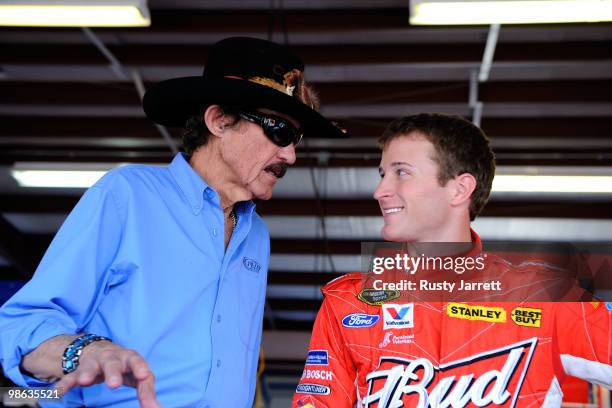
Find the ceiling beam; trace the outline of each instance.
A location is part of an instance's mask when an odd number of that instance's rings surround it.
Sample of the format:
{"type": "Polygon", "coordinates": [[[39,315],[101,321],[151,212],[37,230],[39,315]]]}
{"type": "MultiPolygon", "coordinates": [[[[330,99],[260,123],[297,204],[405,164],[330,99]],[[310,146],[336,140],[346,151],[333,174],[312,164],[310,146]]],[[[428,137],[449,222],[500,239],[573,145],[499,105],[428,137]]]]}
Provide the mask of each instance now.
{"type": "MultiPolygon", "coordinates": [[[[355,63],[339,65],[324,65],[310,64],[307,69],[306,78],[315,83],[364,82],[433,81],[433,82],[468,81],[471,71],[478,68],[479,62],[472,62],[370,63],[355,63]]],[[[548,61],[498,62],[492,69],[489,81],[579,80],[593,80],[612,79],[612,59],[599,61],[578,60],[548,61]]],[[[91,64],[81,64],[77,63],[57,64],[41,63],[39,58],[28,63],[2,63],[3,81],[66,82],[96,82],[119,83],[128,82],[118,80],[115,74],[101,61],[91,64]]],[[[155,82],[171,78],[201,75],[202,65],[133,65],[126,63],[126,70],[138,70],[144,81],[155,82]]],[[[96,53],[95,59],[101,59],[96,53]]]]}
{"type": "MultiPolygon", "coordinates": [[[[385,44],[437,44],[474,43],[483,44],[487,34],[487,28],[479,27],[439,27],[433,28],[408,26],[393,28],[387,27],[373,28],[366,26],[351,29],[344,24],[324,31],[313,22],[312,28],[298,31],[292,29],[288,34],[290,45],[385,44]]],[[[188,45],[207,46],[229,36],[246,36],[266,39],[267,35],[260,30],[252,31],[233,25],[222,32],[208,29],[206,24],[202,24],[199,30],[186,30],[178,24],[172,31],[160,31],[152,27],[146,30],[105,29],[96,31],[101,39],[107,45],[188,45]]],[[[534,43],[568,43],[592,41],[612,41],[612,23],[598,24],[571,24],[555,26],[506,26],[500,33],[499,42],[527,44],[534,43]]],[[[6,28],[2,32],[0,44],[43,44],[76,45],[86,44],[88,40],[78,30],[64,29],[30,30],[23,28],[18,30],[6,28]]],[[[272,39],[278,42],[284,42],[283,33],[274,32],[272,39]]],[[[199,0],[195,0],[200,4],[207,4],[199,0]]]]}

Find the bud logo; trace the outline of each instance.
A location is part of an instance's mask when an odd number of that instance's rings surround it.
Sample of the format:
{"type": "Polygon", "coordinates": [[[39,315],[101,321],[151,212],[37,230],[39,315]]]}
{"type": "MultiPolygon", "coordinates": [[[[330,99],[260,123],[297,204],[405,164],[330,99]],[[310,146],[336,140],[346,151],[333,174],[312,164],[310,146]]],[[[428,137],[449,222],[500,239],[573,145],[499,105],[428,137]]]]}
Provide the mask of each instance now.
{"type": "Polygon", "coordinates": [[[413,302],[408,304],[383,304],[382,306],[384,318],[384,329],[403,328],[412,328],[414,325],[414,306],[413,302]]]}
{"type": "Polygon", "coordinates": [[[373,315],[362,313],[356,313],[345,316],[342,321],[343,326],[349,328],[365,328],[370,327],[376,324],[381,317],[378,315],[373,315]]]}
{"type": "Polygon", "coordinates": [[[406,407],[463,408],[472,404],[479,407],[507,404],[512,408],[516,404],[537,343],[537,337],[505,347],[485,352],[436,367],[426,357],[413,360],[393,357],[381,357],[377,370],[367,375],[368,391],[362,402],[364,408],[385,407],[393,408],[406,407]]]}
{"type": "Polygon", "coordinates": [[[512,320],[519,326],[534,327],[538,328],[541,326],[542,314],[542,309],[518,307],[513,309],[511,315],[512,320]]]}

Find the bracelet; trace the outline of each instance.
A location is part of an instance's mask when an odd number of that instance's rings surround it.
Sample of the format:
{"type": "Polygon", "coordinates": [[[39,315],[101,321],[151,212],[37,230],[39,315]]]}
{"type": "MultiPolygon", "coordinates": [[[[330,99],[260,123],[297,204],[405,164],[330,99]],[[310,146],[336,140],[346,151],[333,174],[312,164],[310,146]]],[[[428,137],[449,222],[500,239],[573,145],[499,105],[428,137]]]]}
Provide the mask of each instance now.
{"type": "Polygon", "coordinates": [[[84,347],[96,341],[112,341],[108,338],[92,334],[83,334],[72,341],[65,350],[62,356],[62,366],[64,374],[68,374],[76,370],[79,364],[79,358],[84,347]]]}

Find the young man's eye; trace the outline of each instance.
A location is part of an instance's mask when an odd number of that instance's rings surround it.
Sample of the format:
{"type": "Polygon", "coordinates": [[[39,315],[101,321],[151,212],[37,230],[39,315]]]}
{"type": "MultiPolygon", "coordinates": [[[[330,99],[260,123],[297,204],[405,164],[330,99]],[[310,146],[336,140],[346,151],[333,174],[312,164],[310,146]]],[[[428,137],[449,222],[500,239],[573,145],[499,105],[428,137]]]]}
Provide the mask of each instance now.
{"type": "Polygon", "coordinates": [[[403,169],[397,169],[397,175],[402,176],[409,175],[409,172],[403,169]]]}

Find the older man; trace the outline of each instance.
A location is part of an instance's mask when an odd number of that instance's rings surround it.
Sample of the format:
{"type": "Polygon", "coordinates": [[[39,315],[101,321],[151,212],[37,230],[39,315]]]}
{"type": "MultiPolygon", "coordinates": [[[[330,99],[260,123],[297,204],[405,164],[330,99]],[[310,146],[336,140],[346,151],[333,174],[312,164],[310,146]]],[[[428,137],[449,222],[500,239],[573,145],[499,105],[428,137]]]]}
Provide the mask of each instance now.
{"type": "MultiPolygon", "coordinates": [[[[482,260],[481,276],[504,279],[506,296],[497,302],[451,302],[446,299],[462,299],[449,289],[429,301],[415,301],[427,295],[425,289],[419,292],[386,290],[373,291],[368,285],[368,274],[354,273],[336,279],[322,289],[325,297],[315,323],[303,375],[294,397],[293,406],[297,408],[468,407],[560,407],[562,399],[560,385],[568,374],[612,387],[612,305],[601,302],[570,302],[514,301],[518,295],[512,295],[518,280],[528,284],[550,271],[545,263],[528,261],[513,264],[491,253],[482,255],[481,239],[469,226],[487,203],[496,167],[488,139],[478,127],[459,117],[437,114],[421,114],[400,118],[390,123],[379,142],[383,151],[379,169],[380,181],[374,193],[384,219],[382,235],[385,240],[406,243],[409,249],[449,256],[447,260],[482,260]]],[[[440,266],[432,272],[421,266],[415,276],[438,277],[445,272],[440,266]]],[[[465,272],[465,281],[479,277],[477,272],[465,272]]],[[[481,291],[467,297],[487,298],[488,293],[481,291]]],[[[452,279],[453,270],[442,279],[452,279]]]]}
{"type": "Polygon", "coordinates": [[[184,138],[185,154],[178,154],[167,168],[135,165],[111,171],[84,194],[53,240],[32,280],[0,309],[0,358],[6,375],[21,386],[34,387],[54,383],[66,393],[61,402],[48,401],[48,406],[98,406],[131,407],[138,403],[147,407],[248,407],[253,402],[269,254],[269,236],[265,224],[254,211],[253,199],[270,199],[274,185],[296,159],[295,148],[304,133],[339,138],[343,133],[309,106],[308,90],[303,78],[303,63],[285,48],[271,42],[248,38],[229,38],[212,46],[203,76],[173,79],[156,84],[146,93],[143,104],[147,117],[160,124],[187,128],[184,138]]]}

